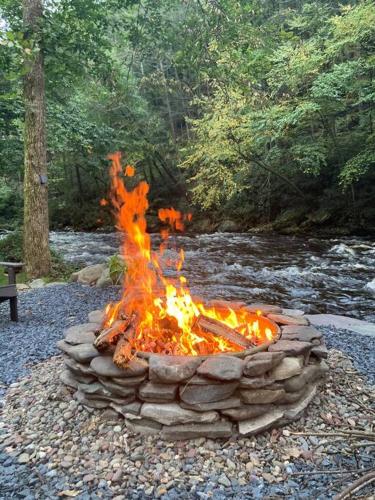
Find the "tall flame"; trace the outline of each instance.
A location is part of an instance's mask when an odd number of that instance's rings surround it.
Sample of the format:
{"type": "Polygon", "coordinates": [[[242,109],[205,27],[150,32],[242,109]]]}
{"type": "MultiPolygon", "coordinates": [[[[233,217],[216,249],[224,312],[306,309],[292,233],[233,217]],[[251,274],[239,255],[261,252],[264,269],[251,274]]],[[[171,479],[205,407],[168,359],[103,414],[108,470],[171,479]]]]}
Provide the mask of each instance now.
{"type": "Polygon", "coordinates": [[[180,250],[176,259],[165,259],[170,230],[184,231],[184,220],[191,220],[191,214],[184,215],[172,208],[159,209],[159,220],[167,225],[161,232],[162,242],[157,251],[152,251],[150,235],[147,233],[146,212],[149,206],[147,197],[149,190],[148,184],[144,181],[139,182],[133,189],[127,190],[124,181],[126,177],[133,177],[135,173],[134,167],[127,165],[123,171],[121,164],[121,153],[117,152],[110,155],[111,164],[110,168],[111,188],[110,197],[116,216],[118,230],[124,234],[122,251],[127,267],[121,300],[117,303],[109,304],[106,311],[106,326],[111,325],[117,319],[133,317],[136,323],[135,337],[129,340],[135,350],[168,354],[198,355],[229,351],[238,351],[243,349],[222,338],[208,334],[193,327],[200,314],[220,321],[256,343],[272,340],[276,333],[268,322],[263,325],[261,317],[242,308],[234,310],[227,307],[214,307],[204,304],[202,300],[192,296],[187,285],[187,280],[181,273],[184,260],[184,251],[180,250]],[[173,266],[177,272],[177,278],[168,278],[162,270],[168,265],[173,266]]]}

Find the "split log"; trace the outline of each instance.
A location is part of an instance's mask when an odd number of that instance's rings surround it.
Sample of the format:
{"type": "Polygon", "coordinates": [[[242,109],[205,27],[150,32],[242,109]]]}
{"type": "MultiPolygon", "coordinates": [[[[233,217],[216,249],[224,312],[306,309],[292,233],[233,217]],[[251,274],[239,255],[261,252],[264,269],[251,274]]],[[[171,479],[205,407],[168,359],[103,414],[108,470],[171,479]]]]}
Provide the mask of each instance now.
{"type": "Polygon", "coordinates": [[[120,368],[125,368],[133,356],[131,343],[127,340],[134,336],[134,328],[129,328],[127,337],[123,336],[118,340],[113,357],[113,361],[115,365],[116,365],[120,368]]]}
{"type": "Polygon", "coordinates": [[[112,345],[116,344],[119,338],[127,329],[132,321],[132,318],[126,318],[128,319],[115,321],[110,327],[103,330],[95,340],[94,344],[96,348],[100,351],[104,351],[112,345]]]}
{"type": "Polygon", "coordinates": [[[255,344],[245,337],[240,333],[221,322],[217,320],[213,319],[201,314],[194,323],[193,328],[199,328],[206,332],[219,337],[223,338],[232,343],[239,346],[246,348],[246,349],[254,346],[255,344]]]}

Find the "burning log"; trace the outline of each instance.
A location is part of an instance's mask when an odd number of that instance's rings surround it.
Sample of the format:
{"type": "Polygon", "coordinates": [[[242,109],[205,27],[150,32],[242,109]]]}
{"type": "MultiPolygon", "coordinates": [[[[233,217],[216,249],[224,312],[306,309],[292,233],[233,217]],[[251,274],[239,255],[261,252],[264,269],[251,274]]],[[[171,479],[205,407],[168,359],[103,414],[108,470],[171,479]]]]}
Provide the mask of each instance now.
{"type": "Polygon", "coordinates": [[[130,327],[128,331],[126,336],[121,336],[117,343],[113,357],[113,362],[120,368],[125,368],[131,359],[132,357],[132,347],[128,340],[134,336],[134,328],[130,327]]]}
{"type": "Polygon", "coordinates": [[[234,344],[242,347],[246,348],[254,347],[255,344],[234,329],[233,329],[217,320],[213,319],[201,314],[197,319],[193,327],[194,328],[201,328],[205,332],[209,333],[213,335],[221,337],[234,344]]]}
{"type": "Polygon", "coordinates": [[[110,327],[103,330],[96,339],[94,343],[95,347],[100,351],[104,351],[105,350],[112,345],[116,344],[120,336],[126,332],[126,331],[134,321],[134,317],[129,317],[128,319],[115,321],[110,327]]]}

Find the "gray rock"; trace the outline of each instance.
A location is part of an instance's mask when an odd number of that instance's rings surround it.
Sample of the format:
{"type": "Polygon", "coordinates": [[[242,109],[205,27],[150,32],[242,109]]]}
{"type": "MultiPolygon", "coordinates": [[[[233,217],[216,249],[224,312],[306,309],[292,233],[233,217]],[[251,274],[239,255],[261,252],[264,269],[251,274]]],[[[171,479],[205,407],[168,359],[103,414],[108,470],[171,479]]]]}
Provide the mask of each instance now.
{"type": "Polygon", "coordinates": [[[144,403],[141,409],[141,417],[149,418],[165,425],[173,425],[189,423],[211,423],[215,422],[219,419],[219,415],[216,411],[202,412],[196,412],[182,408],[176,403],[169,403],[165,404],[155,403],[144,403]]]}
{"type": "Polygon", "coordinates": [[[65,340],[61,340],[57,342],[57,347],[63,352],[67,354],[71,357],[76,361],[80,363],[85,363],[89,362],[99,355],[99,353],[95,347],[91,344],[87,344],[71,345],[64,341],[65,340]]]}
{"type": "Polygon", "coordinates": [[[135,415],[139,415],[142,404],[138,401],[136,401],[126,404],[119,404],[114,402],[110,402],[109,404],[111,408],[112,408],[117,412],[125,417],[126,417],[130,414],[135,415]]]}
{"type": "Polygon", "coordinates": [[[242,375],[244,363],[241,359],[231,356],[223,356],[213,356],[208,358],[201,364],[197,370],[197,374],[210,378],[225,381],[239,380],[242,375]]]}
{"type": "Polygon", "coordinates": [[[244,375],[249,377],[262,375],[267,372],[280,363],[285,356],[285,354],[281,352],[280,353],[274,352],[260,352],[253,355],[247,356],[244,361],[245,363],[243,373],[244,371],[244,375]]]}
{"type": "Polygon", "coordinates": [[[146,361],[135,358],[130,360],[126,368],[119,368],[114,364],[111,356],[105,356],[101,355],[101,356],[94,358],[90,364],[90,366],[95,373],[99,376],[104,377],[114,377],[118,378],[133,377],[144,375],[147,371],[148,367],[146,361]]]}
{"type": "Polygon", "coordinates": [[[300,391],[303,387],[312,382],[313,382],[323,375],[324,371],[319,364],[313,364],[305,367],[301,374],[295,376],[288,379],[284,381],[284,387],[287,392],[293,392],[300,391]]]}
{"type": "Polygon", "coordinates": [[[284,325],[296,325],[307,326],[309,325],[309,321],[303,316],[292,316],[280,314],[276,314],[272,313],[267,315],[268,318],[273,321],[279,324],[284,325]]]}
{"type": "Polygon", "coordinates": [[[177,384],[164,384],[152,382],[146,382],[140,387],[139,392],[139,398],[144,401],[161,402],[172,401],[176,399],[176,397],[178,386],[177,384]]]}
{"type": "Polygon", "coordinates": [[[219,401],[208,403],[199,403],[195,405],[191,405],[187,404],[182,401],[179,403],[182,408],[188,409],[199,412],[215,410],[219,410],[231,408],[235,408],[241,406],[241,401],[239,397],[233,396],[229,398],[221,401],[219,401]]]}
{"type": "Polygon", "coordinates": [[[296,375],[298,375],[302,372],[303,362],[303,357],[285,357],[281,362],[281,363],[272,370],[269,375],[272,378],[277,381],[282,380],[288,379],[296,375]]]}
{"type": "Polygon", "coordinates": [[[33,280],[29,283],[29,287],[33,289],[41,288],[45,286],[44,280],[40,278],[39,279],[35,279],[33,280]]]}
{"type": "Polygon", "coordinates": [[[100,396],[111,397],[111,392],[107,389],[99,382],[93,382],[95,383],[88,384],[84,384],[80,383],[78,387],[81,392],[85,394],[85,396],[92,395],[100,396]]]}
{"type": "MultiPolygon", "coordinates": [[[[64,362],[67,367],[76,375],[94,375],[94,371],[91,369],[89,365],[84,364],[76,362],[75,360],[66,355],[62,358],[64,358],[64,362]]],[[[86,382],[88,381],[83,381],[86,382]]]]}
{"type": "Polygon", "coordinates": [[[132,432],[137,434],[138,433],[144,435],[159,435],[162,429],[162,425],[150,419],[143,418],[135,420],[125,419],[125,424],[128,429],[132,432]]]}
{"type": "Polygon", "coordinates": [[[254,404],[250,405],[242,405],[241,407],[237,408],[222,410],[219,412],[228,417],[232,420],[239,421],[246,420],[257,417],[264,414],[268,412],[274,408],[274,406],[270,404],[254,404]]]}
{"type": "Polygon", "coordinates": [[[164,426],[161,433],[161,438],[172,441],[177,440],[191,439],[203,437],[212,439],[221,438],[229,438],[232,434],[232,424],[228,421],[219,421],[214,424],[190,424],[180,425],[164,426]]]}
{"type": "Polygon", "coordinates": [[[314,347],[311,350],[311,354],[317,358],[321,360],[322,359],[327,359],[328,357],[328,350],[326,346],[325,345],[322,345],[314,347]]]}
{"type": "Polygon", "coordinates": [[[240,421],[238,426],[240,434],[245,436],[254,435],[276,425],[283,418],[284,414],[282,411],[275,409],[263,415],[248,420],[240,421]]]}
{"type": "Polygon", "coordinates": [[[91,285],[97,282],[106,266],[103,264],[95,264],[86,267],[79,271],[77,277],[77,281],[80,283],[87,284],[91,285]]]}
{"type": "Polygon", "coordinates": [[[314,339],[319,339],[322,337],[322,333],[314,327],[312,326],[287,325],[286,325],[282,327],[282,337],[298,340],[310,342],[314,339]]]}
{"type": "Polygon", "coordinates": [[[149,377],[151,381],[168,383],[172,382],[180,382],[191,378],[202,361],[201,359],[187,356],[168,356],[152,355],[149,360],[149,377]]]}
{"type": "Polygon", "coordinates": [[[303,342],[296,340],[279,340],[279,341],[269,346],[269,352],[283,352],[286,354],[294,356],[303,355],[308,355],[312,347],[313,347],[311,343],[307,342],[303,342]]]}
{"type": "Polygon", "coordinates": [[[188,382],[189,385],[221,385],[222,382],[214,379],[209,379],[205,377],[198,375],[194,375],[188,382]]]}
{"type": "Polygon", "coordinates": [[[275,380],[269,377],[261,376],[259,377],[243,377],[240,379],[240,383],[239,387],[242,389],[247,389],[245,388],[252,389],[262,388],[272,384],[276,381],[275,380]]]}
{"type": "Polygon", "coordinates": [[[133,386],[125,386],[117,384],[109,380],[107,380],[101,379],[101,382],[104,387],[112,394],[122,397],[127,397],[132,394],[135,394],[135,387],[133,386]]]}
{"type": "Polygon", "coordinates": [[[78,382],[75,378],[70,370],[66,369],[62,371],[60,375],[60,380],[66,385],[73,388],[77,389],[78,387],[78,382]]]}
{"type": "Polygon", "coordinates": [[[91,311],[88,315],[89,322],[101,324],[103,322],[105,315],[105,311],[103,310],[93,310],[95,311],[91,311]]]}
{"type": "Polygon", "coordinates": [[[317,385],[310,385],[307,389],[302,397],[295,403],[288,405],[280,405],[280,410],[284,412],[284,417],[288,420],[293,421],[299,418],[315,396],[317,391],[317,385]]]}
{"type": "Polygon", "coordinates": [[[236,382],[232,382],[222,383],[219,385],[214,384],[210,384],[202,386],[201,385],[197,391],[197,386],[191,385],[181,386],[179,389],[180,399],[186,403],[190,404],[207,403],[224,400],[225,399],[230,398],[240,383],[236,382]]]}
{"type": "Polygon", "coordinates": [[[99,278],[96,283],[96,286],[99,288],[103,288],[113,285],[112,280],[110,276],[109,268],[105,268],[99,278]]]}
{"type": "Polygon", "coordinates": [[[264,404],[273,403],[281,399],[285,394],[285,389],[268,390],[270,389],[257,389],[255,390],[241,390],[240,393],[242,401],[246,404],[264,404]]]}
{"type": "Polygon", "coordinates": [[[80,403],[85,406],[98,409],[107,408],[109,405],[109,401],[108,401],[101,399],[90,399],[85,396],[85,394],[80,391],[78,391],[74,393],[74,398],[80,403]]]}
{"type": "Polygon", "coordinates": [[[298,401],[305,395],[306,391],[306,387],[304,387],[299,391],[287,393],[287,391],[282,398],[277,402],[280,406],[284,404],[290,404],[294,403],[298,401]]]}
{"type": "Polygon", "coordinates": [[[146,378],[146,374],[144,375],[126,378],[120,378],[114,377],[110,380],[114,383],[122,386],[129,387],[139,386],[146,378]]]}
{"type": "Polygon", "coordinates": [[[93,344],[95,340],[95,336],[94,332],[99,328],[99,323],[85,323],[81,325],[77,325],[69,328],[65,331],[64,340],[70,344],[76,345],[79,344],[93,344]]]}
{"type": "Polygon", "coordinates": [[[243,308],[245,309],[249,312],[253,313],[257,313],[257,311],[259,311],[264,315],[272,314],[277,314],[282,312],[282,310],[280,307],[273,305],[261,303],[252,303],[243,308]]]}

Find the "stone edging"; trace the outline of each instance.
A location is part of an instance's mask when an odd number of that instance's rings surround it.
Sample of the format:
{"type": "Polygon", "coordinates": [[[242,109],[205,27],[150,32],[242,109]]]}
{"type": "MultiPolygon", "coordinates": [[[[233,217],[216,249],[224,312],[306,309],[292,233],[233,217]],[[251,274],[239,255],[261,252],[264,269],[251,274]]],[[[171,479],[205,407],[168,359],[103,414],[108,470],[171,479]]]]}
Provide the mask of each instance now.
{"type": "Polygon", "coordinates": [[[61,375],[62,382],[75,390],[74,397],[83,405],[92,408],[111,408],[124,416],[127,427],[132,431],[147,434],[159,434],[166,439],[186,439],[199,437],[224,438],[238,434],[247,436],[298,419],[316,394],[319,381],[327,371],[326,359],[327,353],[321,333],[310,325],[306,317],[280,314],[275,306],[267,306],[273,311],[265,315],[281,327],[281,336],[278,341],[257,347],[249,352],[220,354],[206,357],[172,356],[151,355],[146,358],[140,355],[131,360],[126,369],[120,369],[113,363],[111,355],[98,352],[93,344],[104,311],[94,311],[89,314],[89,322],[66,329],[65,339],[58,342],[58,347],[64,354],[65,368],[61,375]],[[241,353],[244,360],[235,355],[241,353]]]}

